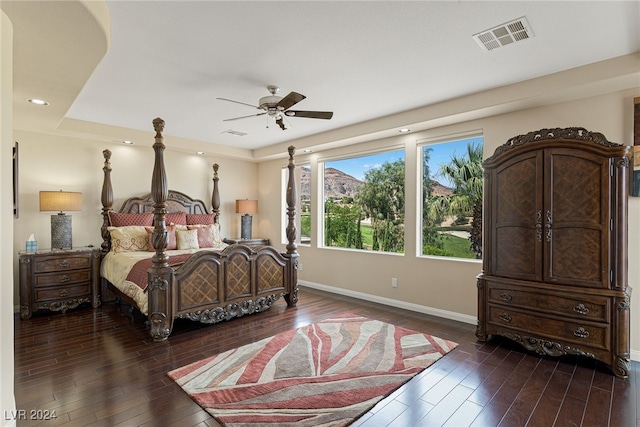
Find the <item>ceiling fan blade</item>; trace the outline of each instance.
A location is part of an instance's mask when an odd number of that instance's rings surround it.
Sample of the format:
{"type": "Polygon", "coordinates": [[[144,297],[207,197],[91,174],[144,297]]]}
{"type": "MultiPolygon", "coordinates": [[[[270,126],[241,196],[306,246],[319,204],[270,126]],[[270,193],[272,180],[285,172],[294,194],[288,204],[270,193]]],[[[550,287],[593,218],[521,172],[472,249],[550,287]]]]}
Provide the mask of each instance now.
{"type": "Polygon", "coordinates": [[[290,108],[307,97],[296,92],[291,92],[279,101],[276,107],[282,110],[286,110],[290,108]]]}
{"type": "Polygon", "coordinates": [[[262,112],[262,113],[255,114],[244,116],[237,117],[228,119],[224,119],[223,121],[230,121],[242,119],[252,117],[260,116],[266,114],[266,112],[262,112]]]}
{"type": "Polygon", "coordinates": [[[229,99],[225,98],[217,98],[215,99],[231,102],[248,106],[259,109],[259,107],[257,106],[242,102],[229,99]]]}
{"type": "Polygon", "coordinates": [[[333,115],[333,112],[317,111],[308,111],[292,110],[288,110],[283,113],[289,117],[303,117],[307,118],[326,119],[331,119],[333,115]]]}

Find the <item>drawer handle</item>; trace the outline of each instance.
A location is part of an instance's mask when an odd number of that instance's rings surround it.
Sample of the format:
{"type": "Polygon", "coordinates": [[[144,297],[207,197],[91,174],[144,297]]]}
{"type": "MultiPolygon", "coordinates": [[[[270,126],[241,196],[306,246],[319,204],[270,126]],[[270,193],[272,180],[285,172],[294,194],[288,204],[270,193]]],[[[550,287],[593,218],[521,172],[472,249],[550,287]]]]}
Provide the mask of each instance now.
{"type": "Polygon", "coordinates": [[[503,293],[501,294],[500,295],[500,299],[504,301],[509,302],[512,300],[512,296],[508,294],[504,293],[503,293]]]}
{"type": "Polygon", "coordinates": [[[69,291],[65,289],[60,292],[60,297],[67,297],[69,295],[69,291]]]}
{"type": "Polygon", "coordinates": [[[512,319],[512,317],[507,313],[502,313],[500,316],[500,318],[503,322],[508,323],[510,323],[512,319]]]}
{"type": "Polygon", "coordinates": [[[574,336],[581,338],[588,338],[590,334],[589,333],[584,327],[580,327],[574,331],[574,336]]]}
{"type": "Polygon", "coordinates": [[[590,310],[582,303],[579,303],[579,304],[573,307],[573,311],[579,314],[586,315],[588,314],[590,310]]]}
{"type": "Polygon", "coordinates": [[[60,279],[60,283],[65,283],[71,280],[70,276],[66,275],[63,275],[60,279]]]}
{"type": "Polygon", "coordinates": [[[70,266],[70,264],[68,260],[66,259],[61,260],[59,264],[61,268],[62,267],[66,268],[70,266]]]}

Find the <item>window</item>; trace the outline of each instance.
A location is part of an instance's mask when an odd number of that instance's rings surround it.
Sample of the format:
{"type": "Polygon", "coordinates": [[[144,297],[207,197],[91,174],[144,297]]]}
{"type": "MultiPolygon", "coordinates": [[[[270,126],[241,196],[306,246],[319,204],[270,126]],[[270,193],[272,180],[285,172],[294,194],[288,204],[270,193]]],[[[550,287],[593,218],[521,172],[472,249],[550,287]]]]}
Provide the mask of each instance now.
{"type": "Polygon", "coordinates": [[[405,155],[403,149],[330,161],[320,163],[322,172],[324,210],[323,245],[327,247],[334,247],[383,252],[404,253],[405,155]]]}
{"type": "Polygon", "coordinates": [[[420,255],[480,259],[482,255],[482,199],[483,177],[482,163],[483,153],[483,137],[477,134],[445,140],[419,143],[419,155],[421,175],[421,224],[420,255]]]}
{"type": "MultiPolygon", "coordinates": [[[[298,196],[296,211],[295,224],[297,232],[297,239],[300,244],[311,245],[311,193],[310,189],[311,173],[311,169],[310,164],[302,164],[296,166],[295,170],[296,192],[298,196]]],[[[282,192],[281,196],[282,204],[281,210],[282,214],[282,224],[281,243],[286,244],[287,242],[286,230],[288,223],[286,193],[288,178],[288,168],[284,167],[281,173],[281,186],[282,192]]]]}
{"type": "Polygon", "coordinates": [[[300,173],[296,178],[299,188],[299,208],[298,210],[300,218],[300,244],[311,244],[311,168],[309,164],[299,165],[298,169],[300,173]]]}

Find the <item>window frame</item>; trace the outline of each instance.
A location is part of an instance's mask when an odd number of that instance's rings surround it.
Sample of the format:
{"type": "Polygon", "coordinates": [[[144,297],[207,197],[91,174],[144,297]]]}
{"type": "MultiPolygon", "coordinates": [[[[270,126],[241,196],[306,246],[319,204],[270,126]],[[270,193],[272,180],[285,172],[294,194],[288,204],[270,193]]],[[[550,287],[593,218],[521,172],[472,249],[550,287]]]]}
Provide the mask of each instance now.
{"type": "Polygon", "coordinates": [[[315,217],[318,225],[316,232],[317,246],[318,248],[334,250],[351,251],[366,253],[402,256],[406,255],[406,238],[402,252],[390,252],[377,250],[367,249],[348,248],[337,246],[327,246],[325,243],[325,194],[324,187],[326,163],[331,162],[360,158],[387,153],[402,152],[402,159],[405,163],[405,169],[403,182],[405,193],[404,222],[406,225],[406,188],[407,170],[406,166],[407,156],[406,152],[407,148],[404,143],[396,143],[394,144],[377,148],[358,151],[351,151],[346,153],[318,158],[316,164],[318,180],[316,189],[317,191],[316,204],[319,208],[316,209],[315,217]]]}
{"type": "MultiPolygon", "coordinates": [[[[442,260],[449,260],[463,262],[469,262],[482,263],[482,259],[439,255],[431,255],[423,253],[423,213],[425,200],[422,199],[423,189],[423,168],[422,164],[423,158],[423,149],[429,146],[463,141],[478,138],[482,139],[482,148],[484,154],[484,143],[485,137],[482,129],[476,129],[452,134],[423,138],[416,141],[416,196],[417,200],[416,207],[416,235],[417,233],[415,253],[417,258],[432,258],[442,260]]],[[[432,177],[433,177],[433,171],[429,170],[432,177]]]]}

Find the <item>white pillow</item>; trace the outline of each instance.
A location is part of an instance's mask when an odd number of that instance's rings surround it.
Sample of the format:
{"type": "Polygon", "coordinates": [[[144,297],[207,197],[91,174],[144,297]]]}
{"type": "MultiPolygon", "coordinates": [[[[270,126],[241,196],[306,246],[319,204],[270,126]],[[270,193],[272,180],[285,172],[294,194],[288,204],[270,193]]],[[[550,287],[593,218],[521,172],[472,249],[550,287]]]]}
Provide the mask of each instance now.
{"type": "Polygon", "coordinates": [[[177,246],[178,249],[199,249],[198,238],[197,230],[193,229],[194,230],[176,230],[177,246]]]}

